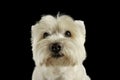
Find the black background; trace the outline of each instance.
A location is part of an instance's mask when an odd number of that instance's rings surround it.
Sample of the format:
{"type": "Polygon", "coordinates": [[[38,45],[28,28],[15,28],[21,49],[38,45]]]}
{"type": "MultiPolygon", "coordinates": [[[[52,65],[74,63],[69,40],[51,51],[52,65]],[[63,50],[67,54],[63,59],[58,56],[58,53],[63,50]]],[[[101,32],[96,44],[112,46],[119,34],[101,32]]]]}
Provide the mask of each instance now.
{"type": "MultiPolygon", "coordinates": [[[[24,52],[22,53],[25,59],[25,64],[24,66],[25,74],[24,76],[25,80],[30,80],[34,66],[34,63],[32,59],[32,54],[30,45],[30,35],[31,25],[33,25],[37,22],[36,21],[40,20],[42,14],[43,15],[49,14],[54,15],[56,15],[58,12],[72,16],[74,19],[79,20],[79,19],[84,21],[85,22],[87,34],[86,35],[86,41],[85,45],[88,57],[84,63],[86,70],[88,74],[91,78],[92,80],[96,80],[101,79],[99,80],[104,80],[108,79],[110,75],[113,75],[112,70],[109,68],[113,66],[114,64],[112,60],[111,62],[112,55],[113,57],[112,53],[116,51],[113,50],[114,45],[113,41],[115,36],[117,36],[112,33],[115,32],[116,35],[118,31],[113,31],[117,29],[114,28],[116,27],[114,23],[115,21],[116,23],[116,10],[117,8],[112,7],[111,4],[103,2],[100,3],[98,2],[91,4],[84,2],[60,1],[56,1],[56,3],[51,3],[51,1],[44,1],[46,2],[41,2],[37,4],[36,3],[30,4],[24,8],[21,8],[24,10],[22,19],[24,32],[24,52]]],[[[112,76],[111,77],[112,79],[112,76]]]]}
{"type": "MultiPolygon", "coordinates": [[[[118,6],[117,4],[113,2],[95,1],[86,2],[80,1],[51,1],[46,1],[48,0],[42,1],[43,0],[36,2],[35,0],[34,2],[30,1],[26,2],[22,1],[11,2],[7,7],[3,6],[2,7],[1,16],[3,23],[4,21],[3,26],[7,26],[0,30],[3,31],[7,30],[8,34],[4,34],[2,31],[2,36],[1,36],[3,40],[6,44],[4,46],[5,50],[3,50],[5,54],[4,55],[6,58],[6,54],[8,58],[6,60],[2,59],[3,63],[4,66],[5,64],[6,71],[2,74],[12,75],[8,78],[15,78],[15,80],[31,80],[32,73],[35,65],[32,59],[31,42],[30,43],[31,33],[31,26],[35,24],[38,20],[39,21],[42,15],[50,14],[56,16],[58,12],[69,15],[75,19],[76,20],[83,20],[85,23],[87,33],[86,36],[86,41],[85,45],[87,53],[87,58],[84,63],[87,73],[91,78],[93,80],[107,80],[110,78],[114,80],[115,80],[116,76],[116,70],[118,65],[115,64],[118,58],[116,56],[118,52],[117,51],[118,39],[119,35],[118,34],[119,30],[118,27],[119,25],[117,24],[119,20],[118,19],[118,6]],[[6,50],[6,48],[10,48],[10,50],[6,50]],[[8,65],[6,63],[10,64],[8,69],[8,65]],[[115,77],[112,76],[115,75],[115,77]],[[112,68],[115,67],[114,69],[112,68]]],[[[5,77],[3,78],[7,78],[9,77],[5,77]]],[[[3,3],[6,4],[6,3],[7,2],[3,3]]]]}

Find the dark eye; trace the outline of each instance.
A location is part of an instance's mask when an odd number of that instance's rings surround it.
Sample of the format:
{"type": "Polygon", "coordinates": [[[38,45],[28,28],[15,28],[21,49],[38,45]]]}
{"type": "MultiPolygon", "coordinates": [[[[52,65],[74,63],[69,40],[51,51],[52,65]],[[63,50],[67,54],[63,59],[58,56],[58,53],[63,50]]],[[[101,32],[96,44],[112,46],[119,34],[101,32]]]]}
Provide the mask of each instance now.
{"type": "Polygon", "coordinates": [[[45,38],[49,36],[50,34],[47,32],[46,31],[43,35],[43,38],[45,38]]]}
{"type": "Polygon", "coordinates": [[[70,31],[66,31],[65,33],[65,37],[71,37],[72,36],[70,31]]]}

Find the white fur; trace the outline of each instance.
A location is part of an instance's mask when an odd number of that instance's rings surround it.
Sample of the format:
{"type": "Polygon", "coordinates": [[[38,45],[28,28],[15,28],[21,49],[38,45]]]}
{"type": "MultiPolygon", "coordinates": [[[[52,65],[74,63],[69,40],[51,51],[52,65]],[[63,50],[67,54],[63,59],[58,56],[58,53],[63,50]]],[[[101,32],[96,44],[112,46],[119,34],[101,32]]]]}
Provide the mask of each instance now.
{"type": "Polygon", "coordinates": [[[32,80],[90,80],[90,79],[87,75],[84,67],[83,64],[82,64],[86,57],[86,54],[84,46],[85,38],[85,34],[86,34],[84,22],[79,20],[74,20],[70,17],[66,15],[58,16],[57,17],[57,18],[50,15],[46,15],[48,16],[43,16],[39,22],[33,26],[32,27],[32,44],[33,58],[35,62],[36,65],[33,73],[32,80]],[[49,49],[49,45],[55,42],[59,42],[62,46],[63,48],[61,52],[62,54],[63,52],[64,56],[60,58],[55,58],[51,57],[51,52],[49,49]],[[72,37],[69,38],[64,35],[67,30],[71,32],[72,36],[72,37]],[[47,32],[51,35],[44,39],[43,36],[44,32],[47,32]]]}

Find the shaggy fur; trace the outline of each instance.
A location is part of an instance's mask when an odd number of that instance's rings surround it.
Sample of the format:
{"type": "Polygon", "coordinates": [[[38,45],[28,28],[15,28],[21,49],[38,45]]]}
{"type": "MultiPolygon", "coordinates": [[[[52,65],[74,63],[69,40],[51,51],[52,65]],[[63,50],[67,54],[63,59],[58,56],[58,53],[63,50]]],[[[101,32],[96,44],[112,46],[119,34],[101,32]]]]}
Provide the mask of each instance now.
{"type": "Polygon", "coordinates": [[[32,80],[90,80],[90,79],[87,75],[84,67],[83,64],[82,64],[86,57],[86,54],[84,46],[85,40],[85,36],[86,32],[85,29],[84,22],[79,20],[73,20],[70,16],[64,15],[54,17],[50,15],[45,15],[47,16],[43,16],[39,22],[33,26],[32,27],[32,44],[33,58],[35,62],[36,65],[33,73],[32,80]],[[55,42],[59,42],[62,47],[60,54],[63,54],[64,56],[57,58],[51,57],[52,53],[49,49],[50,44],[55,43],[55,42]],[[72,36],[70,37],[66,37],[65,34],[66,31],[70,31],[72,36]],[[43,38],[43,36],[45,32],[49,33],[49,35],[45,38],[43,38]]]}

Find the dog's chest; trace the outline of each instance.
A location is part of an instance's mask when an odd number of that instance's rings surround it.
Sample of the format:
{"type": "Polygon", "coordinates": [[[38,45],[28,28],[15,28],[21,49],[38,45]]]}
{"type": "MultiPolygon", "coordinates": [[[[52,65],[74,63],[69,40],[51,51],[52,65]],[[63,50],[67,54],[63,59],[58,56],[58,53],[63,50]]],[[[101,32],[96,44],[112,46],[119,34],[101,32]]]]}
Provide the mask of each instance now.
{"type": "Polygon", "coordinates": [[[56,68],[51,68],[53,69],[48,69],[45,73],[44,75],[45,79],[46,80],[64,80],[65,69],[64,71],[64,69],[56,68]]]}
{"type": "Polygon", "coordinates": [[[44,75],[45,80],[69,80],[67,79],[71,80],[75,80],[72,78],[75,78],[73,74],[74,70],[73,72],[72,69],[66,68],[50,68],[52,69],[48,69],[44,75]]]}

